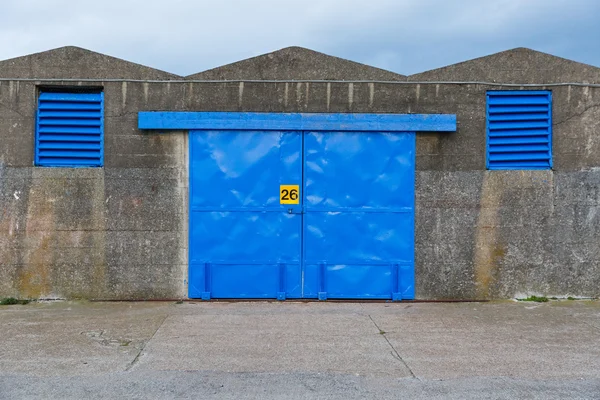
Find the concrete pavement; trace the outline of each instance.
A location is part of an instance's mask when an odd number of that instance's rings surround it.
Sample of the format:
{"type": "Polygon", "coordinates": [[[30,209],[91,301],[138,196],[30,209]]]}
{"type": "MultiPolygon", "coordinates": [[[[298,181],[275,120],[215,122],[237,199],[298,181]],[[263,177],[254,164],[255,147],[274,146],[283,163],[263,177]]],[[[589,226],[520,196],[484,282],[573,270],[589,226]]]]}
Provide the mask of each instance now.
{"type": "Polygon", "coordinates": [[[27,398],[223,398],[227,399],[304,398],[348,399],[361,398],[600,398],[600,301],[562,301],[535,303],[506,301],[489,303],[214,303],[188,302],[181,304],[153,302],[113,303],[61,302],[0,307],[0,399],[27,398]]]}

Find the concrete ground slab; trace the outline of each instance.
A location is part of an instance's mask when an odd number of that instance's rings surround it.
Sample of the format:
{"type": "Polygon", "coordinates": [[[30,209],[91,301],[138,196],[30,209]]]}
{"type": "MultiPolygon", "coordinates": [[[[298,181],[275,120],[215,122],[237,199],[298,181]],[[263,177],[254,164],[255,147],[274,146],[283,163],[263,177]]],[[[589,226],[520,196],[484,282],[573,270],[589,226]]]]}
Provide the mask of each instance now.
{"type": "Polygon", "coordinates": [[[449,398],[600,398],[600,301],[561,301],[540,304],[513,302],[436,304],[432,303],[252,303],[188,302],[181,304],[158,302],[114,303],[59,302],[0,307],[0,399],[162,398],[279,399],[449,398]]]}
{"type": "Polygon", "coordinates": [[[597,377],[600,369],[600,352],[599,329],[592,325],[598,319],[596,307],[588,307],[584,313],[581,303],[568,308],[553,305],[524,303],[518,304],[505,303],[501,304],[470,305],[446,305],[438,314],[432,306],[430,319],[421,320],[419,324],[411,324],[414,317],[410,309],[396,315],[376,315],[376,319],[394,348],[400,353],[415,375],[433,379],[463,378],[481,376],[498,376],[534,379],[554,378],[569,379],[585,377],[597,377]],[[572,315],[577,309],[580,316],[572,315]]]}
{"type": "Polygon", "coordinates": [[[0,373],[9,371],[26,373],[33,375],[78,375],[108,373],[125,369],[138,355],[141,349],[168,315],[160,311],[165,306],[156,304],[122,303],[107,304],[87,303],[68,303],[46,303],[21,306],[0,307],[0,373]]]}
{"type": "Polygon", "coordinates": [[[288,313],[276,315],[263,315],[264,307],[259,307],[258,311],[242,315],[173,315],[168,318],[141,355],[135,368],[143,370],[204,370],[234,372],[337,372],[363,375],[368,374],[401,377],[411,376],[403,362],[398,360],[390,347],[366,315],[330,315],[326,317],[317,314],[295,313],[291,308],[288,313]]]}
{"type": "Polygon", "coordinates": [[[492,378],[481,377],[447,380],[391,379],[379,379],[345,374],[257,373],[233,373],[202,371],[146,371],[144,372],[116,373],[94,377],[57,377],[37,378],[21,375],[0,377],[0,399],[46,399],[50,398],[71,399],[217,399],[221,400],[272,399],[282,400],[297,399],[328,399],[335,400],[358,399],[471,399],[475,400],[496,399],[538,399],[542,400],[585,399],[600,399],[600,380],[526,380],[500,377],[492,378]]]}

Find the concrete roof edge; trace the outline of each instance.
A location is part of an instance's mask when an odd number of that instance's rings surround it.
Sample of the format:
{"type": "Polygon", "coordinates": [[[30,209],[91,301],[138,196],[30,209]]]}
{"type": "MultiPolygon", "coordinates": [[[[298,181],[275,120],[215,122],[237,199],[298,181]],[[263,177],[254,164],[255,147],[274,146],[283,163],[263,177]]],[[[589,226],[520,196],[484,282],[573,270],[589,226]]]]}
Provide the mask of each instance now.
{"type": "Polygon", "coordinates": [[[229,68],[248,63],[257,62],[262,59],[287,52],[293,52],[310,54],[334,60],[361,68],[366,68],[386,74],[394,75],[400,80],[404,80],[407,76],[396,72],[376,67],[344,58],[331,55],[311,49],[299,46],[290,46],[244,59],[235,61],[185,76],[184,79],[197,79],[208,73],[213,73],[225,68],[229,68]]]}
{"type": "MultiPolygon", "coordinates": [[[[22,56],[0,60],[0,77],[2,65],[33,57],[50,57],[54,53],[60,51],[76,51],[102,57],[109,63],[114,62],[125,63],[147,71],[152,71],[160,75],[160,79],[177,81],[202,80],[206,76],[212,76],[221,69],[227,69],[238,66],[248,65],[278,54],[286,54],[315,56],[322,60],[331,60],[349,66],[386,75],[386,79],[363,79],[373,81],[384,80],[408,82],[444,71],[448,72],[450,70],[495,57],[499,57],[527,53],[555,59],[564,63],[571,63],[582,68],[600,71],[600,67],[580,62],[524,47],[518,47],[502,51],[409,75],[405,75],[369,65],[298,46],[290,46],[268,53],[240,60],[186,76],[182,76],[141,64],[76,46],[64,46],[22,56]]],[[[236,78],[232,80],[250,81],[262,79],[248,78],[236,78]]],[[[334,81],[347,79],[338,79],[324,78],[323,81],[334,81]]],[[[356,77],[350,76],[347,81],[357,81],[356,77]]],[[[283,81],[295,81],[291,79],[275,79],[283,81]]],[[[216,81],[229,79],[212,79],[206,80],[216,81]]],[[[76,78],[87,79],[84,75],[76,78]]],[[[13,78],[9,75],[1,78],[13,78]]],[[[297,79],[308,81],[312,79],[297,79]]],[[[13,77],[19,79],[19,75],[13,77]]]]}
{"type": "Polygon", "coordinates": [[[77,46],[68,45],[59,47],[15,57],[0,60],[0,69],[4,65],[15,62],[25,60],[28,58],[37,57],[51,56],[55,53],[61,51],[79,51],[79,52],[102,57],[108,62],[115,62],[126,63],[141,69],[150,70],[165,77],[165,79],[181,80],[183,77],[179,75],[175,74],[149,66],[106,54],[98,52],[77,46]]]}
{"type": "Polygon", "coordinates": [[[516,47],[482,56],[451,64],[420,72],[412,74],[407,76],[408,80],[412,78],[428,74],[439,72],[446,69],[464,66],[493,57],[504,55],[514,54],[520,52],[526,52],[549,57],[583,67],[597,69],[600,71],[600,67],[580,62],[548,53],[525,47],[516,47]]]}

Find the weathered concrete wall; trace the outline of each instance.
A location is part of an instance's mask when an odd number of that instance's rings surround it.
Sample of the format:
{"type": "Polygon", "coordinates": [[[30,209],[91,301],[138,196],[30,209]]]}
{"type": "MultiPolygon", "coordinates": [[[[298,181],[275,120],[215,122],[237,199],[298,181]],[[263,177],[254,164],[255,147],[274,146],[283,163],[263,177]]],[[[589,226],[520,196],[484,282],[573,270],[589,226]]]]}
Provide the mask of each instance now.
{"type": "MultiPolygon", "coordinates": [[[[101,169],[36,168],[32,166],[36,86],[53,83],[41,81],[37,82],[0,81],[0,296],[115,298],[166,298],[187,296],[187,211],[188,181],[187,138],[185,132],[142,132],[137,129],[137,111],[157,110],[300,112],[457,113],[458,131],[454,133],[425,133],[417,135],[416,218],[416,256],[417,298],[426,299],[508,298],[524,293],[590,296],[600,296],[600,88],[569,86],[549,87],[553,92],[553,171],[485,171],[485,92],[503,87],[472,84],[401,83],[193,82],[80,82],[84,86],[97,85],[105,89],[105,167],[101,169]]],[[[512,81],[537,82],[536,70],[525,66],[547,61],[544,54],[537,60],[530,54],[516,63],[519,53],[510,57],[502,69],[512,81]]],[[[475,67],[468,63],[450,68],[457,78],[433,71],[418,81],[458,80],[475,67]]],[[[573,64],[566,80],[583,82],[594,79],[595,70],[573,64]]],[[[265,79],[272,77],[266,69],[261,76],[265,79]]]]}
{"type": "Polygon", "coordinates": [[[175,96],[169,96],[168,86],[148,87],[142,84],[86,82],[86,86],[103,86],[105,91],[105,168],[33,168],[33,152],[36,85],[32,83],[0,82],[0,211],[0,296],[110,298],[183,298],[187,292],[185,285],[187,270],[187,137],[183,132],[166,135],[144,133],[137,130],[137,110],[147,108],[167,108],[176,106],[175,96]]]}

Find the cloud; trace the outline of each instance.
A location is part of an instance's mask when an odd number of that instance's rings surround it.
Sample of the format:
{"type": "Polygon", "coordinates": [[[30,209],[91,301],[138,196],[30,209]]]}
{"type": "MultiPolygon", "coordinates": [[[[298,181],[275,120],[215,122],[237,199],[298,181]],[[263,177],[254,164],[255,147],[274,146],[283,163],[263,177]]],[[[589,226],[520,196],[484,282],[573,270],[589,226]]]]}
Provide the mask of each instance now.
{"type": "Polygon", "coordinates": [[[231,0],[211,1],[173,0],[169,1],[145,0],[104,0],[100,3],[68,0],[3,0],[0,7],[0,60],[67,45],[75,45],[183,75],[189,74],[291,45],[298,45],[406,74],[414,73],[515,47],[528,47],[600,66],[600,26],[595,19],[600,13],[600,3],[595,0],[498,0],[491,2],[476,0],[445,1],[437,0],[287,0],[231,0]]]}

